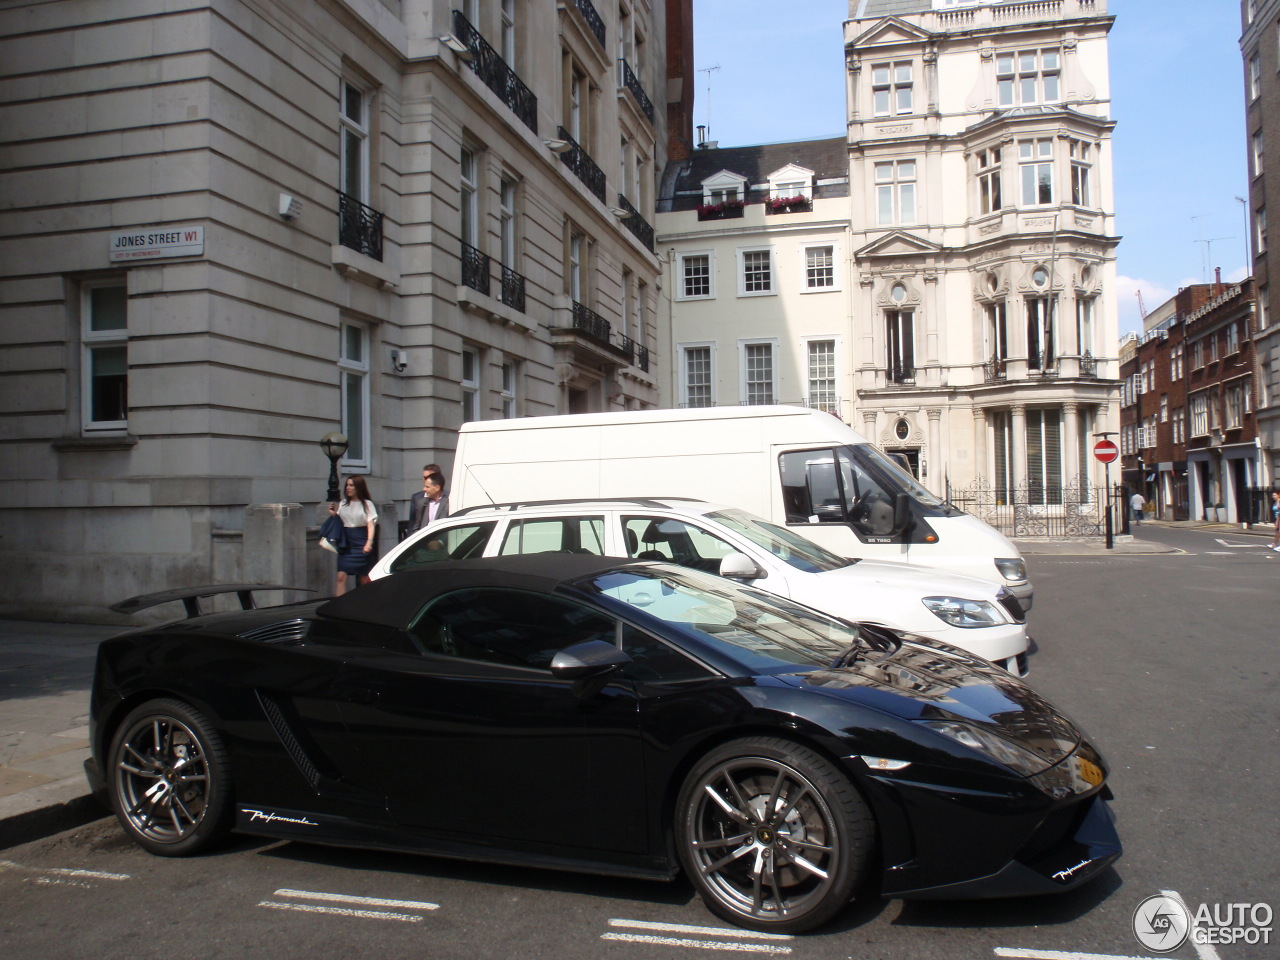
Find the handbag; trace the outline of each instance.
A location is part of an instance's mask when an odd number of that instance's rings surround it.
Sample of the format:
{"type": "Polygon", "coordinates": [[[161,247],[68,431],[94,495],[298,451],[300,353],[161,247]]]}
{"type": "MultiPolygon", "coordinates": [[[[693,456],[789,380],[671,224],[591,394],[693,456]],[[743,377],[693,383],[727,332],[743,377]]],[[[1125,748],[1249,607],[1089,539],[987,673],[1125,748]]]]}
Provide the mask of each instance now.
{"type": "Polygon", "coordinates": [[[331,514],[321,525],[319,533],[319,545],[323,549],[336,554],[341,553],[346,549],[346,539],[345,528],[340,518],[336,515],[331,514]]]}

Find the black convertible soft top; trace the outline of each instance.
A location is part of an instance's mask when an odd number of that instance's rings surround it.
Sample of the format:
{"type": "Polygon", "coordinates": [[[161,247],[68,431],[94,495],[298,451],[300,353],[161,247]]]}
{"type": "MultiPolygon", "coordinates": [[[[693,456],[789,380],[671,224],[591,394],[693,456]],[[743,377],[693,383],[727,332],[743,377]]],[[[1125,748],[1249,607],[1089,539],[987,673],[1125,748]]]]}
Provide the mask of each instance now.
{"type": "Polygon", "coordinates": [[[316,612],[323,616],[400,628],[405,627],[428,600],[437,595],[459,587],[494,586],[549,592],[561,583],[628,566],[651,567],[651,562],[580,554],[542,553],[455,561],[443,561],[381,578],[320,605],[316,612]]]}

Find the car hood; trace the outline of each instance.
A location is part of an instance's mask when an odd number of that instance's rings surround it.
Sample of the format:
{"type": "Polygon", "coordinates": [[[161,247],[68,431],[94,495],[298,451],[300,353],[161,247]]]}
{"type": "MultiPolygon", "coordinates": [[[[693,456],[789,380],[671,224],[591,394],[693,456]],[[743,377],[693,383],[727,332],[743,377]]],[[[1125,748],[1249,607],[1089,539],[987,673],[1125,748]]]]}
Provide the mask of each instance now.
{"type": "Polygon", "coordinates": [[[955,596],[963,599],[996,601],[1000,587],[992,581],[914,564],[873,560],[860,560],[847,566],[819,574],[816,580],[832,586],[847,584],[849,588],[867,589],[870,584],[875,584],[877,589],[893,589],[908,593],[914,598],[929,596],[955,596]]]}
{"type": "Polygon", "coordinates": [[[777,679],[807,690],[866,706],[910,721],[953,720],[984,727],[1019,743],[1051,763],[1059,761],[1077,746],[1082,738],[1075,725],[1025,683],[1001,669],[949,645],[921,638],[911,638],[889,654],[870,650],[852,665],[781,676],[777,679]]]}

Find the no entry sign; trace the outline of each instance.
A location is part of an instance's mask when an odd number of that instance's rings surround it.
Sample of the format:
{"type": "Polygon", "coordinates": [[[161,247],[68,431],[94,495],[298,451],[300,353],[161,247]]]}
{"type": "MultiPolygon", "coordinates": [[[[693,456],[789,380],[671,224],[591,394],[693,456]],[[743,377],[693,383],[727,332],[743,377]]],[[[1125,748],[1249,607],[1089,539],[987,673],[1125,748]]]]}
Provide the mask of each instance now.
{"type": "Polygon", "coordinates": [[[1119,450],[1116,444],[1109,440],[1104,439],[1098,441],[1093,448],[1093,453],[1097,460],[1105,464],[1113,463],[1119,456],[1119,450]]]}

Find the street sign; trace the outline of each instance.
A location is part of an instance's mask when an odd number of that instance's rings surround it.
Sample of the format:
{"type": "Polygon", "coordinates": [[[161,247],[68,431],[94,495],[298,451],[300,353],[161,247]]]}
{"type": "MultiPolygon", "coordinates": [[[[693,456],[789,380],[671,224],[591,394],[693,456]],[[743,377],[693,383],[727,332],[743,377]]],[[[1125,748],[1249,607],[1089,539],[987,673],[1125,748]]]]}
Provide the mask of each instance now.
{"type": "Polygon", "coordinates": [[[1098,441],[1093,448],[1093,453],[1097,460],[1105,464],[1109,464],[1115,461],[1119,456],[1119,450],[1116,444],[1109,440],[1104,439],[1098,441]]]}

